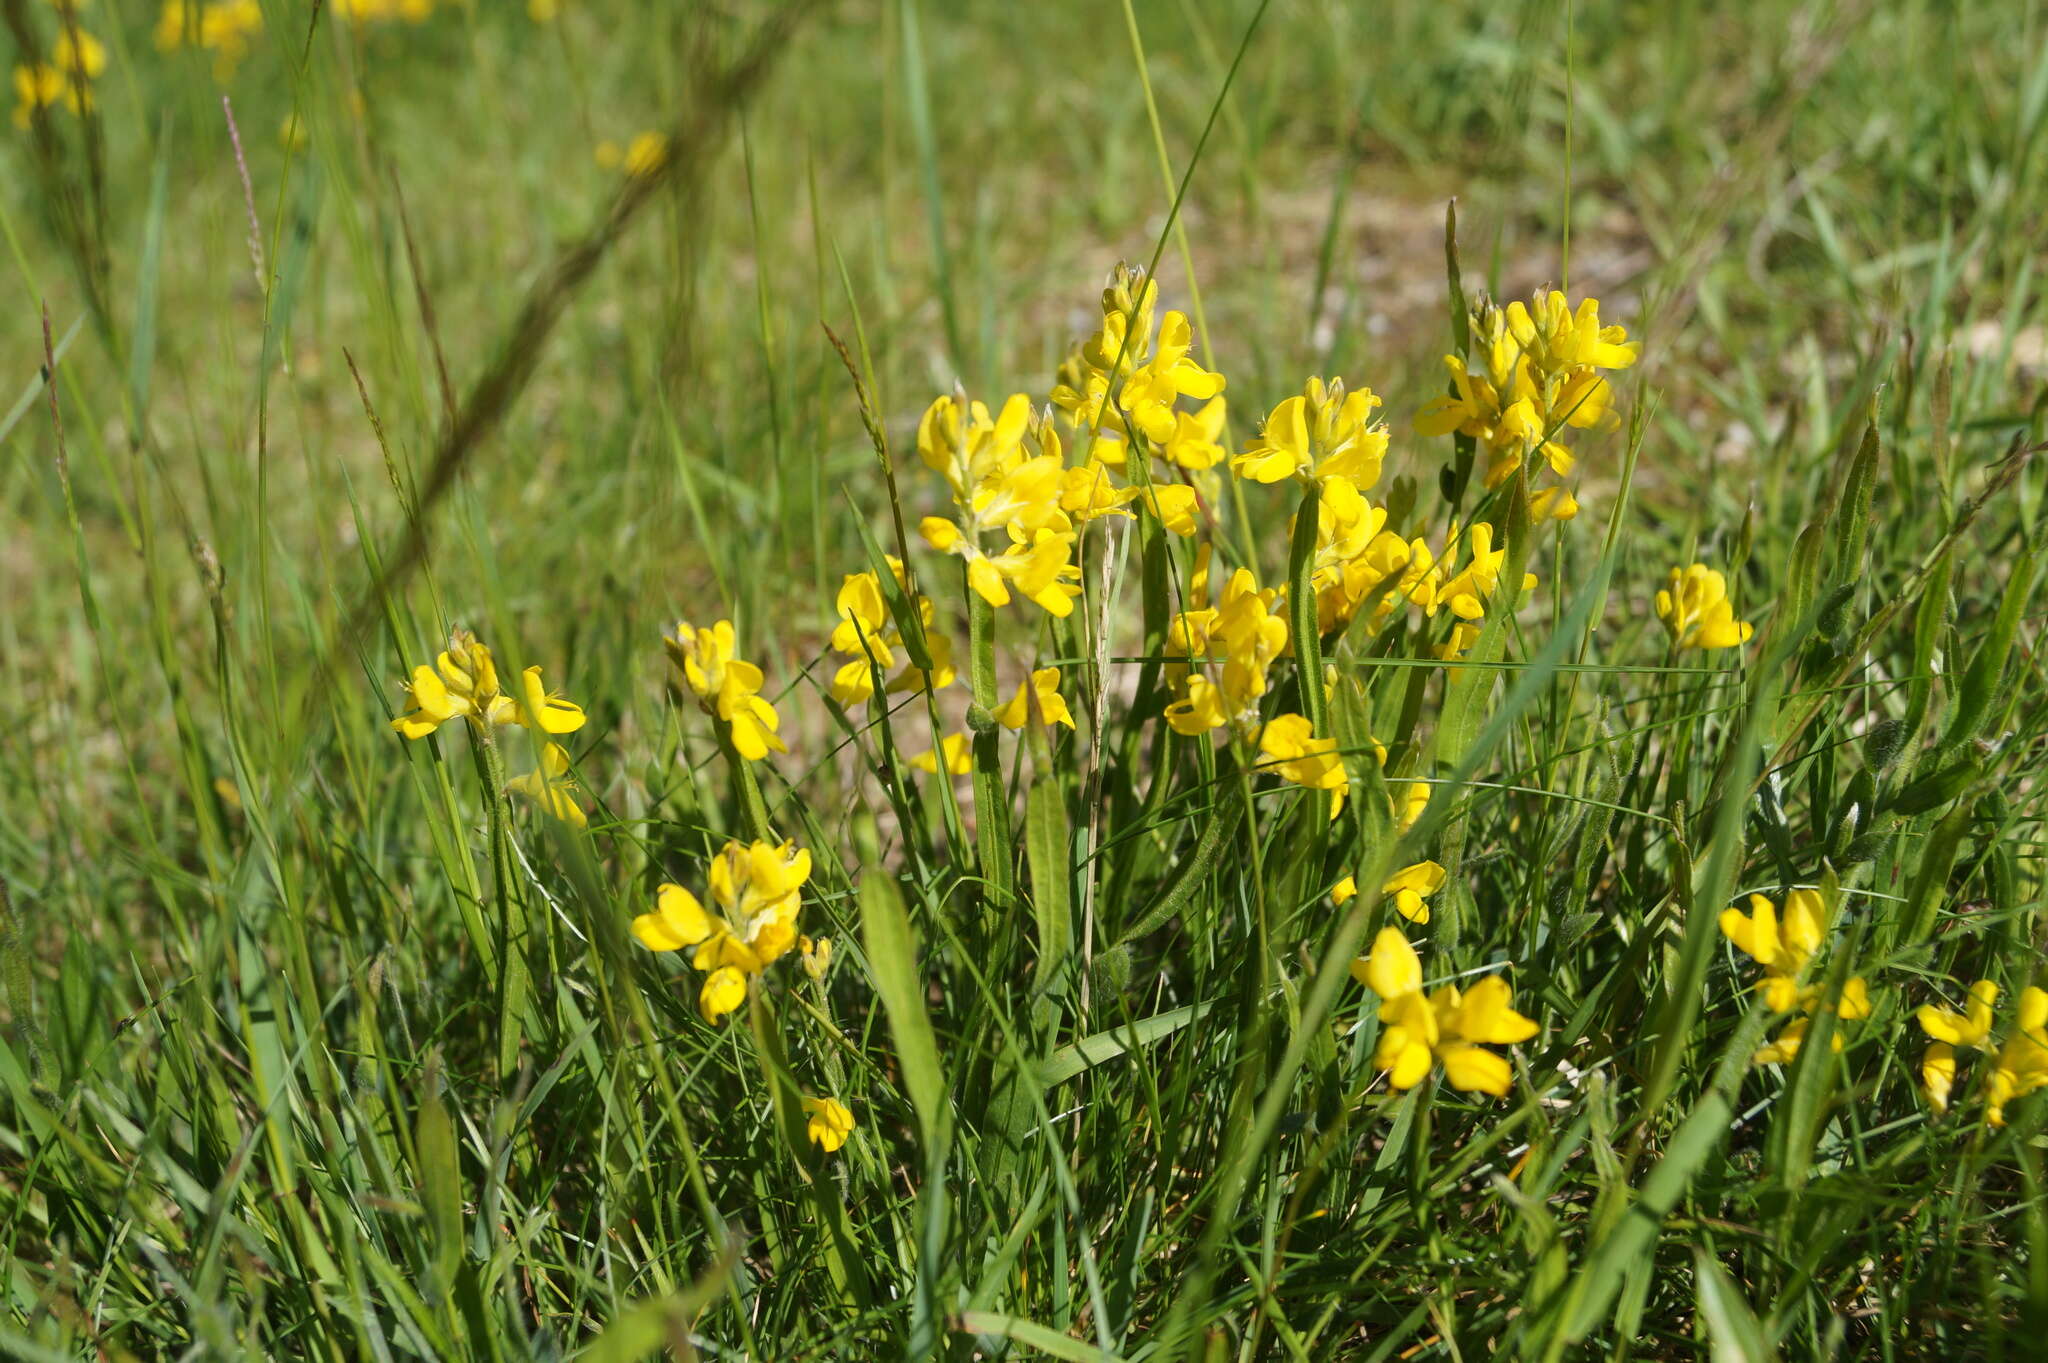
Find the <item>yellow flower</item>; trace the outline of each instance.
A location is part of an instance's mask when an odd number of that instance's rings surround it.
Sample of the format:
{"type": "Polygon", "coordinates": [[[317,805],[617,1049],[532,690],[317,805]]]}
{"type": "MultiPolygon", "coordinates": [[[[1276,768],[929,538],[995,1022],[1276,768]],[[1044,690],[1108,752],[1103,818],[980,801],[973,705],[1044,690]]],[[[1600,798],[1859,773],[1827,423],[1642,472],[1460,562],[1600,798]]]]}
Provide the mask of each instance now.
{"type": "Polygon", "coordinates": [[[811,854],[791,843],[730,843],[713,859],[708,878],[712,910],[679,884],[665,883],[658,888],[655,912],[635,917],[631,931],[644,946],[660,953],[694,947],[692,965],[708,974],[699,995],[699,1010],[710,1023],[737,1008],[745,997],[746,982],[796,946],[800,892],[811,871],[811,854]]]}
{"type": "Polygon", "coordinates": [[[957,776],[970,774],[973,770],[968,739],[964,734],[954,734],[943,737],[939,750],[927,750],[914,756],[910,765],[924,772],[936,774],[939,768],[939,752],[943,752],[945,767],[949,775],[957,776]]]}
{"type": "Polygon", "coordinates": [[[586,721],[584,711],[558,694],[547,692],[542,684],[540,666],[530,666],[522,672],[522,688],[523,702],[516,710],[515,719],[517,723],[543,733],[554,734],[573,732],[582,727],[586,721]]]}
{"type": "Polygon", "coordinates": [[[1260,732],[1259,747],[1266,766],[1290,782],[1331,793],[1330,818],[1334,820],[1340,811],[1349,788],[1349,781],[1334,738],[1314,737],[1308,718],[1298,714],[1282,714],[1267,723],[1260,732]]]}
{"type": "MultiPolygon", "coordinates": [[[[1759,894],[1749,895],[1750,912],[1747,916],[1733,906],[1722,909],[1718,922],[1723,935],[1764,968],[1756,987],[1774,1012],[1803,1012],[1803,1016],[1793,1019],[1773,1042],[1756,1052],[1754,1063],[1788,1063],[1797,1055],[1813,1014],[1818,1010],[1826,990],[1821,985],[1802,986],[1801,978],[1822,947],[1827,932],[1826,905],[1820,894],[1808,888],[1789,891],[1781,914],[1773,901],[1759,894]]],[[[1852,1020],[1868,1017],[1871,1009],[1865,980],[1854,976],[1846,981],[1832,1011],[1839,1019],[1852,1020]]],[[[1832,1037],[1832,1049],[1842,1049],[1839,1032],[1832,1037]]]]}
{"type": "Polygon", "coordinates": [[[537,23],[551,23],[558,17],[560,10],[560,0],[528,0],[528,11],[530,19],[537,23]]]}
{"type": "MultiPolygon", "coordinates": [[[[874,694],[874,668],[886,671],[896,665],[896,650],[905,646],[890,614],[876,573],[846,574],[834,603],[838,619],[829,643],[834,651],[852,656],[835,673],[829,692],[841,706],[866,702],[874,694]]],[[[920,594],[913,599],[933,666],[929,674],[907,663],[886,685],[889,692],[945,689],[957,680],[949,640],[934,631],[935,611],[930,599],[920,594]]],[[[903,564],[892,555],[886,559],[900,589],[906,585],[903,564]]]]}
{"type": "Polygon", "coordinates": [[[1195,488],[1184,484],[1170,483],[1154,483],[1142,491],[1144,503],[1167,531],[1184,538],[1192,537],[1201,526],[1197,516],[1201,500],[1195,488]]]}
{"type": "Polygon", "coordinates": [[[1406,834],[1421,818],[1430,802],[1431,788],[1428,782],[1418,780],[1408,783],[1404,789],[1389,794],[1398,833],[1406,834]]]}
{"type": "Polygon", "coordinates": [[[410,23],[419,23],[430,17],[434,7],[434,0],[334,0],[334,8],[341,18],[356,25],[401,18],[410,23]]]}
{"type": "Polygon", "coordinates": [[[1446,1080],[1459,1090],[1505,1096],[1513,1076],[1507,1061],[1484,1046],[1516,1044],[1537,1034],[1537,1023],[1513,1010],[1511,989],[1499,975],[1489,975],[1465,992],[1450,984],[1424,996],[1419,958],[1398,929],[1387,927],[1376,936],[1370,956],[1352,961],[1351,974],[1380,998],[1379,1018],[1384,1025],[1373,1061],[1396,1089],[1412,1088],[1428,1075],[1434,1063],[1442,1065],[1446,1080]]]}
{"type": "Polygon", "coordinates": [[[1721,573],[1696,562],[1688,568],[1671,570],[1666,588],[1655,593],[1655,612],[1665,626],[1675,648],[1723,649],[1737,647],[1752,638],[1753,625],[1735,620],[1724,577],[1721,573]]]}
{"type": "Polygon", "coordinates": [[[1170,463],[1182,469],[1194,472],[1209,469],[1224,461],[1226,452],[1220,442],[1226,419],[1225,399],[1218,395],[1194,413],[1177,412],[1173,432],[1161,442],[1161,454],[1170,463]]]}
{"type": "MultiPolygon", "coordinates": [[[[1418,924],[1426,924],[1430,918],[1429,907],[1425,901],[1445,884],[1446,872],[1442,866],[1432,861],[1424,861],[1399,870],[1383,884],[1382,896],[1393,900],[1395,908],[1407,919],[1418,924]]],[[[1332,889],[1331,898],[1334,905],[1340,907],[1357,896],[1356,878],[1346,875],[1332,889]]]]}
{"type": "Polygon", "coordinates": [[[1190,357],[1193,331],[1185,314],[1171,310],[1162,317],[1156,350],[1148,362],[1134,371],[1125,382],[1120,396],[1130,424],[1154,442],[1165,442],[1177,434],[1176,400],[1182,396],[1204,401],[1215,398],[1226,386],[1222,374],[1205,370],[1190,357]]]}
{"type": "Polygon", "coordinates": [[[765,679],[760,667],[735,655],[735,633],[729,620],[722,620],[702,629],[680,621],[662,641],[677,676],[705,712],[728,723],[734,750],[747,761],[761,761],[769,751],[788,751],[777,733],[780,719],[772,705],[757,694],[765,679]]]}
{"type": "Polygon", "coordinates": [[[700,1014],[706,1022],[715,1025],[726,1015],[737,1010],[744,1001],[747,988],[747,976],[735,966],[723,966],[711,971],[700,990],[698,1005],[700,1014]]]}
{"type": "Polygon", "coordinates": [[[391,727],[409,739],[425,738],[441,725],[459,718],[482,724],[505,725],[520,722],[520,707],[512,698],[502,693],[490,650],[465,629],[452,630],[447,649],[439,654],[435,667],[417,666],[407,687],[415,708],[391,721],[391,727]]]}
{"type": "MultiPolygon", "coordinates": [[[[1532,303],[1511,302],[1505,310],[1481,298],[1471,312],[1472,360],[1446,355],[1453,391],[1426,404],[1415,419],[1415,430],[1423,435],[1461,434],[1475,439],[1487,453],[1486,485],[1497,488],[1533,453],[1538,453],[1558,478],[1570,474],[1574,460],[1559,438],[1566,428],[1612,427],[1612,389],[1600,372],[1633,366],[1639,352],[1622,327],[1600,325],[1597,300],[1585,299],[1574,311],[1562,293],[1538,294],[1532,303]]],[[[1578,510],[1569,493],[1532,500],[1533,515],[1566,520],[1578,510]]]]}
{"type": "Polygon", "coordinates": [[[160,15],[154,39],[159,49],[168,51],[187,44],[215,53],[214,73],[217,80],[226,80],[249,51],[253,36],[262,30],[263,18],[259,0],[166,0],[160,15]]]}
{"type": "Polygon", "coordinates": [[[994,711],[994,718],[1005,727],[1015,730],[1023,728],[1034,719],[1048,727],[1059,724],[1075,727],[1072,715],[1058,689],[1060,674],[1057,668],[1034,669],[1027,681],[1020,684],[1012,699],[994,711]]]}
{"type": "Polygon", "coordinates": [[[626,174],[635,177],[651,175],[665,163],[668,153],[668,143],[665,135],[651,131],[644,131],[635,135],[625,147],[622,164],[626,174]]]}
{"type": "Polygon", "coordinates": [[[1310,479],[1345,478],[1359,490],[1370,489],[1378,479],[1388,443],[1386,426],[1371,415],[1382,401],[1368,388],[1347,392],[1342,379],[1309,378],[1302,395],[1286,399],[1269,414],[1261,430],[1231,463],[1239,475],[1267,484],[1291,477],[1310,479]]]}
{"type": "Polygon", "coordinates": [[[586,815],[575,799],[576,783],[570,775],[568,753],[558,744],[547,741],[542,750],[540,768],[508,782],[507,789],[531,800],[544,812],[557,819],[581,828],[586,826],[586,815]]]}
{"type": "Polygon", "coordinates": [[[18,102],[13,117],[15,126],[27,128],[37,113],[58,103],[63,94],[64,80],[56,68],[47,64],[39,64],[32,66],[16,65],[11,72],[18,102]]]}
{"type": "MultiPolygon", "coordinates": [[[[1993,1057],[1983,1083],[1986,1122],[1995,1128],[2006,1125],[2006,1105],[2012,1100],[2048,1086],[2048,993],[2031,985],[2020,992],[2010,1032],[1993,1057]]],[[[1956,1051],[1988,1049],[1998,988],[1994,982],[1984,979],[1973,985],[1965,1014],[1928,1006],[1919,1009],[1918,1019],[1932,1042],[1922,1059],[1921,1074],[1927,1098],[1938,1113],[1947,1110],[1956,1076],[1956,1051]]]]}
{"type": "Polygon", "coordinates": [[[1398,871],[1383,885],[1382,895],[1393,898],[1396,910],[1405,918],[1418,924],[1427,924],[1430,919],[1430,909],[1425,901],[1444,886],[1447,873],[1440,864],[1426,860],[1398,871]]]}
{"type": "Polygon", "coordinates": [[[838,1100],[830,1097],[820,1098],[805,1096],[802,1100],[802,1107],[809,1115],[806,1127],[808,1138],[827,1153],[835,1152],[843,1146],[853,1130],[854,1121],[850,1110],[838,1100]]]}
{"type": "MultiPolygon", "coordinates": [[[[1453,524],[1442,555],[1429,562],[1410,592],[1411,600],[1433,619],[1440,607],[1446,607],[1461,620],[1474,621],[1483,618],[1486,603],[1497,593],[1507,550],[1493,548],[1494,528],[1482,521],[1463,531],[1453,524]],[[1454,569],[1462,546],[1469,544],[1470,559],[1462,569],[1454,569]]],[[[1524,573],[1521,592],[1532,592],[1538,583],[1534,574],[1524,573]]]]}

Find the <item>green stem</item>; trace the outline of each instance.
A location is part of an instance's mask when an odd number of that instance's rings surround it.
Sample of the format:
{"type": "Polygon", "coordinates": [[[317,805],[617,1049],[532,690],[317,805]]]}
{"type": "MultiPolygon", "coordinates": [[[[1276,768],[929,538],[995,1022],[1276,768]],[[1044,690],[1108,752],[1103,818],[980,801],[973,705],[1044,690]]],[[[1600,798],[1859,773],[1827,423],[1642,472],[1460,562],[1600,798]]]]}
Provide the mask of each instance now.
{"type": "Polygon", "coordinates": [[[1003,778],[999,745],[1000,727],[992,716],[998,703],[994,666],[994,608],[970,588],[968,592],[970,644],[970,681],[973,705],[969,713],[969,726],[972,731],[977,853],[990,907],[1005,908],[1012,900],[1012,845],[1006,787],[1003,778]]]}
{"type": "Polygon", "coordinates": [[[1289,575],[1290,630],[1295,654],[1302,712],[1309,721],[1313,734],[1325,735],[1325,696],[1318,611],[1312,580],[1319,525],[1320,484],[1312,480],[1306,484],[1296,517],[1290,548],[1289,575]]]}
{"type": "Polygon", "coordinates": [[[504,790],[506,781],[502,755],[488,725],[472,727],[484,769],[490,836],[493,889],[499,912],[500,1020],[497,1066],[500,1083],[507,1082],[516,1073],[528,1004],[529,968],[527,957],[528,923],[515,889],[510,842],[510,830],[504,790]]]}

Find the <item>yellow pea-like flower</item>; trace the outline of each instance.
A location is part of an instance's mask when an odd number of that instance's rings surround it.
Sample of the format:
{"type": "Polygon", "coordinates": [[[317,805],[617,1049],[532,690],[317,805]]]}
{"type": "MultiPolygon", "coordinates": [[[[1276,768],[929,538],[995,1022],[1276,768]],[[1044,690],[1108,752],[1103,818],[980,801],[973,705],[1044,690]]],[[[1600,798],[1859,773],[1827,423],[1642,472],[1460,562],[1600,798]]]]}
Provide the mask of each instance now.
{"type": "Polygon", "coordinates": [[[1018,730],[1035,720],[1048,727],[1063,724],[1071,729],[1075,724],[1072,714],[1058,689],[1060,674],[1057,668],[1034,669],[1027,681],[1021,683],[1011,700],[993,712],[995,719],[1006,728],[1018,730]]]}
{"type": "Polygon", "coordinates": [[[802,1100],[802,1108],[808,1115],[806,1130],[809,1140],[827,1153],[836,1152],[845,1144],[855,1126],[851,1110],[836,1098],[804,1096],[802,1100]]]}
{"type": "Polygon", "coordinates": [[[1503,978],[1491,974],[1465,991],[1449,984],[1425,995],[1419,958],[1399,930],[1387,926],[1376,936],[1370,956],[1351,962],[1351,974],[1380,998],[1379,1018],[1384,1026],[1372,1062],[1397,1090],[1413,1087],[1428,1075],[1433,1065],[1441,1064],[1447,1082],[1461,1090],[1504,1096],[1511,1086],[1512,1071],[1506,1060],[1486,1046],[1516,1044],[1537,1034],[1537,1023],[1513,1010],[1511,990],[1503,978]]]}
{"type": "Polygon", "coordinates": [[[911,765],[921,771],[937,774],[942,756],[948,775],[958,776],[971,774],[973,769],[969,742],[965,734],[956,734],[944,736],[937,750],[927,750],[911,757],[911,765]]]}
{"type": "Polygon", "coordinates": [[[670,952],[693,948],[692,967],[708,973],[699,995],[699,1010],[710,1023],[735,1010],[744,999],[748,981],[798,945],[797,920],[801,904],[801,887],[807,882],[812,865],[810,854],[793,843],[730,842],[714,859],[707,875],[711,907],[681,885],[670,883],[658,887],[654,912],[638,915],[631,923],[632,935],[651,951],[670,952]]]}
{"type": "Polygon", "coordinates": [[[1331,793],[1329,818],[1334,820],[1340,812],[1349,789],[1349,780],[1334,738],[1314,737],[1308,718],[1297,713],[1275,716],[1260,732],[1259,747],[1264,766],[1291,782],[1331,793]]]}
{"type": "Polygon", "coordinates": [[[1682,569],[1671,569],[1667,586],[1655,594],[1655,614],[1664,625],[1675,648],[1723,649],[1739,647],[1753,636],[1752,624],[1736,621],[1723,574],[1697,563],[1682,569]]]}
{"type": "Polygon", "coordinates": [[[575,798],[577,786],[569,771],[569,755],[560,745],[550,741],[543,746],[539,769],[507,782],[507,789],[528,799],[550,816],[579,828],[587,826],[587,816],[575,798]]]}

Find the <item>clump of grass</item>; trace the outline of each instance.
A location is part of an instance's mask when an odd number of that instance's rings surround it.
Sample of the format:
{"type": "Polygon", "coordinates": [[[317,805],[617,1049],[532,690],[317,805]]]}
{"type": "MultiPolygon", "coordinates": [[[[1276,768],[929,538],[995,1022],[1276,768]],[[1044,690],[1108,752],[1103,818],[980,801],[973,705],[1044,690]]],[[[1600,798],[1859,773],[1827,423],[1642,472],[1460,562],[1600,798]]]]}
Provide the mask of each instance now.
{"type": "MultiPolygon", "coordinates": [[[[70,1356],[1161,1358],[2020,1355],[2048,1304],[2037,1152],[2048,1051],[2032,757],[2044,724],[2030,617],[2040,418],[2005,370],[1913,337],[1842,348],[1793,373],[1713,364],[1696,336],[1764,335],[1706,263],[1747,182],[1784,165],[1754,145],[1727,165],[1715,216],[1662,243],[1669,269],[1599,303],[1473,267],[1450,218],[1411,335],[1368,345],[1341,272],[1342,184],[1305,274],[1209,266],[1199,186],[1251,177],[1271,114],[1242,94],[1281,37],[1335,90],[1326,47],[1252,9],[1235,50],[1190,12],[1185,49],[1146,45],[1130,6],[1129,185],[1165,185],[1149,253],[1070,314],[1042,272],[1004,273],[997,234],[949,215],[959,33],[906,2],[878,39],[903,80],[877,155],[925,210],[930,288],[884,233],[848,257],[820,175],[763,174],[763,121],[735,117],[801,49],[786,21],[691,31],[673,117],[581,117],[573,153],[597,216],[533,252],[532,287],[483,311],[444,291],[447,193],[408,174],[395,74],[418,51],[466,52],[478,102],[509,110],[512,62],[543,43],[581,100],[623,54],[575,5],[491,14],[357,3],[300,32],[239,10],[193,53],[206,6],[181,6],[158,51],[104,28],[120,71],[196,57],[183,92],[268,71],[291,90],[281,140],[220,157],[226,241],[258,218],[252,384],[194,397],[185,328],[223,305],[180,297],[171,133],[153,129],[133,279],[98,185],[114,94],[30,101],[41,244],[78,282],[38,337],[42,375],[0,430],[54,473],[35,542],[76,574],[24,593],[0,675],[29,704],[0,747],[24,774],[0,800],[0,1353],[70,1356]],[[1705,388],[1769,440],[1743,507],[1726,472],[1681,488],[1705,388]],[[680,339],[648,308],[614,333],[579,310],[606,266],[692,304],[680,339]],[[802,184],[813,267],[794,305],[765,196],[802,184]],[[201,453],[165,418],[247,401],[247,429],[201,453]],[[727,132],[745,209],[737,238],[709,225],[727,132]],[[322,213],[359,297],[323,288],[322,213]],[[599,391],[616,368],[645,403],[614,425],[599,391]],[[584,165],[607,132],[646,127],[610,166],[584,165]],[[314,376],[325,348],[347,349],[334,406],[314,376]],[[1158,60],[1208,73],[1154,90],[1158,60]],[[628,232],[671,229],[652,260],[628,232]]],[[[1431,106],[1498,142],[1556,73],[1534,61],[1468,104],[1437,79],[1431,106]]],[[[1612,56],[1594,5],[1566,70],[1683,72],[1709,24],[1612,56]]],[[[1992,201],[1940,269],[2017,279],[2008,343],[2035,306],[1992,201]]],[[[1837,27],[1802,28],[1756,117],[1829,87],[1837,27]]],[[[1391,22],[1444,71],[1500,56],[1492,16],[1461,39],[1409,14],[1391,22]]],[[[1565,82],[1567,127],[1603,127],[1591,157],[1626,164],[1644,125],[1604,116],[1565,82]]],[[[1812,207],[1816,274],[1855,277],[1839,221],[1812,207]]],[[[2028,137],[1983,139],[2025,186],[2028,137]]],[[[9,27],[49,39],[53,17],[7,5],[9,27]]],[[[1654,86],[1673,130],[1697,93],[1654,86]]]]}

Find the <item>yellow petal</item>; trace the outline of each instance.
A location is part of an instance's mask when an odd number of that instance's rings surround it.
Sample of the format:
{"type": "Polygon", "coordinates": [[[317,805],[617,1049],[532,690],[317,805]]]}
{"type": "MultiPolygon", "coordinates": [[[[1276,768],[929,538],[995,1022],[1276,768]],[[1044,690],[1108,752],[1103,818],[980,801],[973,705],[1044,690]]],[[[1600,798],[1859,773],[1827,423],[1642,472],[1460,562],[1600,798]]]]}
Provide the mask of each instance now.
{"type": "Polygon", "coordinates": [[[1448,1082],[1458,1090],[1484,1092],[1497,1097],[1506,1095],[1511,1087],[1512,1069],[1504,1058],[1477,1045],[1454,1042],[1439,1047],[1439,1054],[1448,1082]]]}
{"type": "Polygon", "coordinates": [[[1377,935],[1369,958],[1367,983],[1383,1000],[1391,1000],[1419,992],[1422,982],[1419,958],[1412,947],[1397,929],[1385,926],[1377,935]]]}
{"type": "Polygon", "coordinates": [[[733,966],[724,966],[712,972],[706,979],[699,994],[699,1010],[706,1022],[716,1024],[723,1016],[736,1010],[744,1001],[746,993],[746,976],[733,966]]]}

